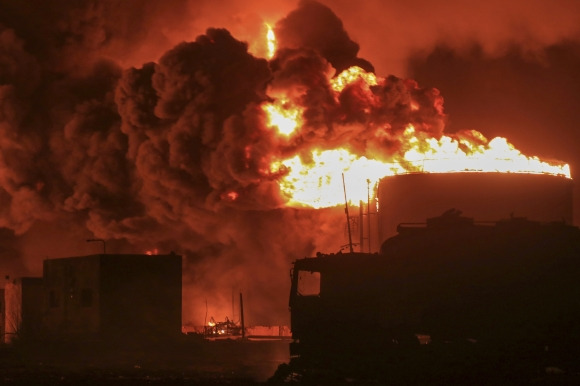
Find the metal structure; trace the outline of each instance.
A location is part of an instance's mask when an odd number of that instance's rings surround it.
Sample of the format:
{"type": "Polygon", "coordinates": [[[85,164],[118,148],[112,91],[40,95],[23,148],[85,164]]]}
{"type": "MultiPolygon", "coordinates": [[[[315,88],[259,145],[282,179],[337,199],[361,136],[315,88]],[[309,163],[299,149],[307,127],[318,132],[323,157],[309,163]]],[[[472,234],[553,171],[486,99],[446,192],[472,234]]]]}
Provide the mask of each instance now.
{"type": "Polygon", "coordinates": [[[460,208],[465,216],[480,220],[491,221],[512,216],[523,217],[536,221],[563,221],[569,224],[573,224],[573,181],[565,177],[541,174],[492,173],[474,172],[461,172],[459,173],[418,173],[392,176],[383,178],[379,183],[378,192],[379,209],[378,224],[379,236],[377,242],[381,242],[397,234],[397,225],[403,222],[423,222],[425,218],[437,216],[450,208],[460,208]]]}
{"type": "MultiPolygon", "coordinates": [[[[241,293],[239,294],[240,308],[240,323],[237,323],[226,316],[225,321],[216,322],[212,316],[209,322],[204,326],[203,337],[210,340],[217,339],[239,339],[237,338],[245,339],[246,335],[245,330],[245,326],[243,302],[243,297],[241,293]]],[[[233,315],[233,308],[232,313],[233,315]]]]}
{"type": "Polygon", "coordinates": [[[208,325],[204,326],[204,330],[203,334],[205,338],[231,338],[242,337],[243,333],[242,326],[231,320],[226,317],[225,321],[216,322],[214,318],[212,317],[209,322],[208,325]]]}
{"type": "Polygon", "coordinates": [[[526,366],[540,366],[546,355],[562,356],[566,366],[576,366],[579,370],[580,315],[580,229],[563,223],[542,223],[514,217],[503,221],[478,223],[451,209],[442,216],[429,219],[423,224],[400,224],[397,235],[385,241],[379,254],[353,253],[324,255],[295,261],[291,277],[290,309],[293,340],[291,347],[291,362],[279,376],[294,374],[313,377],[322,374],[336,376],[408,379],[422,372],[426,374],[455,366],[470,357],[466,373],[477,374],[474,368],[490,361],[512,360],[526,366]]]}

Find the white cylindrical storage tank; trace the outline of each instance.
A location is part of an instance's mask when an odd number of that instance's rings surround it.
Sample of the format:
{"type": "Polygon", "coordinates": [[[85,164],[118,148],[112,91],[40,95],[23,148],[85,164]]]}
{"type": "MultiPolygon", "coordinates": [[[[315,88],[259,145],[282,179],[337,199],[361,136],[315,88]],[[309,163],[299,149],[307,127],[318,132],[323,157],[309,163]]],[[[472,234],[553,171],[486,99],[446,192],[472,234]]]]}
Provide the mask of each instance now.
{"type": "Polygon", "coordinates": [[[438,216],[452,208],[462,211],[462,216],[471,217],[476,221],[495,221],[513,216],[539,221],[563,221],[571,225],[573,221],[573,183],[571,179],[561,176],[541,174],[494,173],[474,172],[463,172],[459,173],[421,173],[400,175],[383,178],[379,183],[378,192],[379,209],[378,220],[379,235],[381,242],[396,234],[399,223],[423,223],[428,218],[438,216]]]}

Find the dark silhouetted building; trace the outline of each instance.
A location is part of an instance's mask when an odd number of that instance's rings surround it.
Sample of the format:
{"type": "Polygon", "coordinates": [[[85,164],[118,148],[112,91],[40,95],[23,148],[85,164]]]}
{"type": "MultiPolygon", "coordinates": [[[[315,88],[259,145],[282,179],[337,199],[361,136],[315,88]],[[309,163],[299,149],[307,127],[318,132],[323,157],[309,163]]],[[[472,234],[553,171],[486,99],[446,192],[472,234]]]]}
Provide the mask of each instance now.
{"type": "Polygon", "coordinates": [[[0,288],[0,344],[4,343],[5,339],[5,290],[2,288],[0,288]]]}
{"type": "Polygon", "coordinates": [[[5,285],[3,301],[4,305],[4,341],[8,343],[13,341],[15,338],[28,337],[36,337],[42,332],[43,296],[43,285],[42,278],[27,277],[23,277],[12,280],[5,285]]]}
{"type": "Polygon", "coordinates": [[[444,369],[457,378],[442,383],[464,383],[463,375],[484,374],[490,363],[510,363],[505,368],[511,376],[524,369],[537,375],[549,363],[577,375],[580,367],[580,229],[563,222],[536,222],[517,217],[494,222],[477,222],[461,215],[460,210],[450,210],[423,223],[400,224],[397,235],[385,240],[378,254],[358,253],[319,254],[315,257],[295,260],[291,276],[290,310],[292,327],[291,363],[299,371],[311,367],[318,374],[369,376],[415,384],[430,383],[444,369]],[[425,381],[401,381],[397,376],[416,375],[415,371],[423,371],[425,381]],[[429,347],[420,347],[422,342],[430,342],[429,347]]]}
{"type": "Polygon", "coordinates": [[[105,254],[44,260],[44,294],[45,310],[43,325],[48,336],[67,338],[86,337],[154,339],[181,334],[182,284],[182,257],[172,253],[168,255],[133,255],[105,254]]]}

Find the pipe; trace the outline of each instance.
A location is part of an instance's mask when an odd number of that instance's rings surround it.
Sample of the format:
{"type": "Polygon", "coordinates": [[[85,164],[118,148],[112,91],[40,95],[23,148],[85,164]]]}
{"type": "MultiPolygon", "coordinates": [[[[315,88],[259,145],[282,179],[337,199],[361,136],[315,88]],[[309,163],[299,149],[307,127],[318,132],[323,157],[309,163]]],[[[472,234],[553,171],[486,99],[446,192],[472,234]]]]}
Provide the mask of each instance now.
{"type": "Polygon", "coordinates": [[[241,323],[242,335],[242,339],[245,339],[245,324],[244,315],[243,300],[242,293],[240,293],[240,313],[241,323]]]}

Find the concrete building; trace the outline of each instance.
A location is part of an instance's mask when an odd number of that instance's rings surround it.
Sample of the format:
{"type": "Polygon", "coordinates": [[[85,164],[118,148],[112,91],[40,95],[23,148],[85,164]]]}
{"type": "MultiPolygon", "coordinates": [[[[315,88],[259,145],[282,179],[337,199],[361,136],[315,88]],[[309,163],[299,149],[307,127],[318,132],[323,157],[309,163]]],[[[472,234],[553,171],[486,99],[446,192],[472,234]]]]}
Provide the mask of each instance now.
{"type": "Polygon", "coordinates": [[[131,255],[105,254],[44,260],[43,268],[44,276],[44,304],[43,327],[47,336],[67,338],[86,337],[111,337],[144,339],[164,337],[181,334],[182,284],[182,257],[172,253],[168,255],[131,255]]]}

